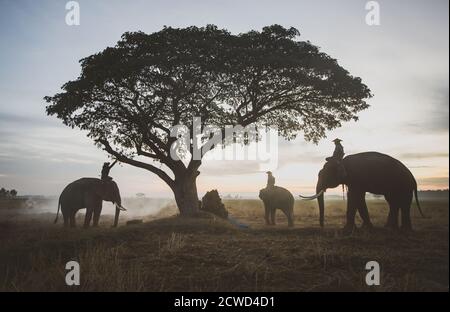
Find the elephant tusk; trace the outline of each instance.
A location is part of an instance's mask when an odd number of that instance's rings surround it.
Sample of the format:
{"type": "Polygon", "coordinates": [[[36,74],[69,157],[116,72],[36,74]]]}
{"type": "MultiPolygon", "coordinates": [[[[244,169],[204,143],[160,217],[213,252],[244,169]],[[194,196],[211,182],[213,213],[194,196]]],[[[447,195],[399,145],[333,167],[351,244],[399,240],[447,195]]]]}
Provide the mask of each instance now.
{"type": "Polygon", "coordinates": [[[304,196],[300,195],[298,196],[304,200],[313,200],[317,198],[323,194],[324,192],[324,190],[321,190],[320,192],[315,195],[311,196],[304,196]]]}
{"type": "Polygon", "coordinates": [[[120,209],[119,210],[123,211],[127,211],[127,209],[122,206],[118,204],[116,204],[116,207],[120,209]]]}

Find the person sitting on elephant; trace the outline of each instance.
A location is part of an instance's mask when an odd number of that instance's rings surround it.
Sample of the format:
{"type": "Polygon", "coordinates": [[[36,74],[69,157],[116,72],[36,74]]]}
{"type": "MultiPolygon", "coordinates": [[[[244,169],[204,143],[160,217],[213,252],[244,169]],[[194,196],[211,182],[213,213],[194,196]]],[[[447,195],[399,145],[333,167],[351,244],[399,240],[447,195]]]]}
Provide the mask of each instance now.
{"type": "Polygon", "coordinates": [[[341,176],[345,177],[346,176],[346,172],[345,168],[342,163],[343,158],[345,154],[344,149],[345,148],[341,145],[342,140],[338,138],[337,138],[332,141],[335,144],[335,148],[332,156],[326,158],[326,161],[334,161],[336,162],[338,167],[338,171],[339,171],[341,176]]]}
{"type": "Polygon", "coordinates": [[[335,144],[335,148],[332,157],[329,157],[326,159],[327,161],[333,159],[339,162],[342,161],[343,158],[345,154],[344,149],[341,143],[343,141],[338,138],[336,138],[336,139],[332,141],[335,144]]]}
{"type": "Polygon", "coordinates": [[[268,171],[266,172],[268,176],[267,180],[267,184],[266,188],[273,188],[275,185],[275,178],[272,173],[271,171],[268,171]]]}
{"type": "Polygon", "coordinates": [[[109,178],[111,180],[113,179],[109,177],[109,173],[112,167],[116,164],[117,160],[116,160],[111,164],[111,166],[109,162],[105,162],[103,165],[101,173],[101,179],[103,180],[107,180],[109,178]]]}
{"type": "Polygon", "coordinates": [[[109,176],[110,168],[110,163],[108,162],[104,162],[101,172],[101,179],[104,180],[109,176]]]}

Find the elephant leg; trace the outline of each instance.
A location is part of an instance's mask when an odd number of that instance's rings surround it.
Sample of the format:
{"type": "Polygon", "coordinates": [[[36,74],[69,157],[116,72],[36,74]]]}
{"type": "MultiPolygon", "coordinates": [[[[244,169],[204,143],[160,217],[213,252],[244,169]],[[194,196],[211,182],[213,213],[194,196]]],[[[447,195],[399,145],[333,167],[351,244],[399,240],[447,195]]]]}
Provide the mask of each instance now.
{"type": "Polygon", "coordinates": [[[290,227],[294,226],[293,216],[293,212],[292,209],[286,209],[288,210],[284,210],[286,216],[288,220],[288,226],[290,227]]]}
{"type": "Polygon", "coordinates": [[[361,202],[361,198],[364,198],[364,193],[362,192],[357,191],[349,190],[347,197],[348,197],[347,202],[346,224],[343,230],[344,234],[351,234],[353,231],[355,227],[355,219],[356,213],[358,209],[358,206],[361,202]]]}
{"type": "Polygon", "coordinates": [[[70,227],[76,227],[76,222],[75,215],[76,217],[76,212],[75,212],[71,213],[71,214],[69,218],[70,220],[70,227]]]}
{"type": "Polygon", "coordinates": [[[387,228],[394,229],[392,230],[398,229],[398,219],[399,209],[397,205],[390,205],[390,208],[386,225],[387,228]]]}
{"type": "Polygon", "coordinates": [[[266,225],[270,225],[270,211],[268,207],[266,205],[265,208],[265,219],[266,225]]]}
{"type": "Polygon", "coordinates": [[[398,229],[398,219],[399,207],[399,203],[391,196],[386,196],[386,200],[388,201],[389,207],[389,212],[387,221],[385,226],[386,228],[395,229],[393,230],[398,229]]]}
{"type": "Polygon", "coordinates": [[[64,222],[64,227],[68,227],[69,225],[69,216],[67,212],[63,212],[62,214],[64,222]]]}
{"type": "Polygon", "coordinates": [[[271,225],[275,225],[276,223],[275,224],[276,209],[271,209],[270,214],[271,221],[271,225]]]}
{"type": "Polygon", "coordinates": [[[94,207],[93,222],[93,226],[96,227],[98,226],[98,224],[100,216],[102,209],[102,203],[101,200],[95,208],[94,207]]]}
{"type": "Polygon", "coordinates": [[[362,227],[366,228],[367,229],[372,229],[373,227],[372,223],[371,223],[369,214],[366,201],[365,198],[365,192],[362,197],[359,198],[360,202],[357,207],[359,214],[363,222],[362,227]]]}
{"type": "Polygon", "coordinates": [[[407,205],[401,208],[401,215],[402,219],[401,224],[401,230],[406,231],[411,231],[412,229],[412,225],[410,215],[410,206],[407,206],[407,205]]]}
{"type": "Polygon", "coordinates": [[[89,227],[92,217],[94,209],[95,208],[90,207],[86,209],[86,213],[85,217],[84,226],[85,228],[89,227]]]}
{"type": "Polygon", "coordinates": [[[412,200],[412,193],[410,194],[405,195],[405,199],[402,201],[401,210],[401,229],[405,231],[411,231],[412,229],[411,219],[410,215],[410,211],[412,200]]]}
{"type": "Polygon", "coordinates": [[[389,206],[391,207],[390,208],[387,221],[386,223],[386,227],[394,230],[398,229],[398,223],[399,208],[397,205],[393,204],[389,206]]]}

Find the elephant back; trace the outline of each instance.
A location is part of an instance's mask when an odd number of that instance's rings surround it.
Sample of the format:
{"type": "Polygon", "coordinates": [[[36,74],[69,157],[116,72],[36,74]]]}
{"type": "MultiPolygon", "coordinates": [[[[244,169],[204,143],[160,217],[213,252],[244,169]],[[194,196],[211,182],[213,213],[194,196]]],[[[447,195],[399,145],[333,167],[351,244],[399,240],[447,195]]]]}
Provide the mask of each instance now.
{"type": "Polygon", "coordinates": [[[67,204],[75,206],[79,206],[84,207],[85,193],[90,192],[101,184],[101,180],[97,178],[81,178],[70,183],[65,187],[60,196],[60,200],[63,205],[67,204]]]}
{"type": "Polygon", "coordinates": [[[291,192],[288,190],[282,187],[278,186],[273,186],[273,187],[260,190],[264,192],[264,201],[282,203],[280,202],[287,204],[285,205],[290,205],[294,203],[294,198],[291,192]]]}
{"type": "Polygon", "coordinates": [[[376,152],[366,152],[346,156],[343,161],[348,175],[353,185],[367,186],[369,192],[378,191],[385,189],[412,190],[416,187],[416,182],[414,177],[410,170],[400,161],[388,155],[376,152]]]}

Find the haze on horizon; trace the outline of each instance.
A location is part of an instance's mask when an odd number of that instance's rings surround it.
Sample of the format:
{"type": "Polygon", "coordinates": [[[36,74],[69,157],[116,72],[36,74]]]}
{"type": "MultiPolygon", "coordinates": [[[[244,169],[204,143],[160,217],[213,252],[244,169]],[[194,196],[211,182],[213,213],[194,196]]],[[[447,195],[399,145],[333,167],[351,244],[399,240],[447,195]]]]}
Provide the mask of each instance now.
{"type": "MultiPolygon", "coordinates": [[[[299,40],[309,40],[335,59],[353,75],[361,78],[375,96],[368,101],[371,107],[361,113],[359,121],[344,124],[342,128],[327,133],[327,138],[315,145],[304,140],[301,132],[294,141],[279,140],[279,166],[274,172],[278,184],[287,188],[294,193],[313,193],[318,170],[322,167],[325,157],[332,154],[334,137],[341,137],[347,155],[365,151],[379,151],[397,158],[410,168],[418,181],[419,189],[448,189],[449,131],[449,34],[448,0],[425,1],[413,0],[378,1],[380,5],[381,26],[368,26],[365,22],[365,0],[349,0],[344,3],[330,0],[304,1],[199,1],[189,3],[181,1],[80,1],[81,26],[67,26],[65,22],[65,1],[16,1],[0,0],[0,30],[2,41],[0,54],[0,187],[17,189],[20,194],[58,195],[67,183],[84,176],[99,176],[102,164],[107,158],[106,152],[99,150],[83,132],[63,126],[56,118],[46,116],[43,97],[58,92],[62,84],[77,77],[80,72],[79,60],[115,44],[126,31],[142,31],[149,33],[160,30],[164,25],[175,27],[215,25],[235,33],[245,32],[274,24],[297,28],[301,34],[299,40]]],[[[198,182],[199,196],[211,189],[218,189],[221,194],[255,195],[266,183],[266,174],[259,170],[257,162],[239,161],[207,161],[202,166],[198,182]]],[[[147,171],[124,164],[113,168],[111,173],[126,197],[140,192],[152,197],[172,197],[171,190],[156,176],[147,171]]],[[[328,193],[340,193],[338,188],[328,193]]]]}

